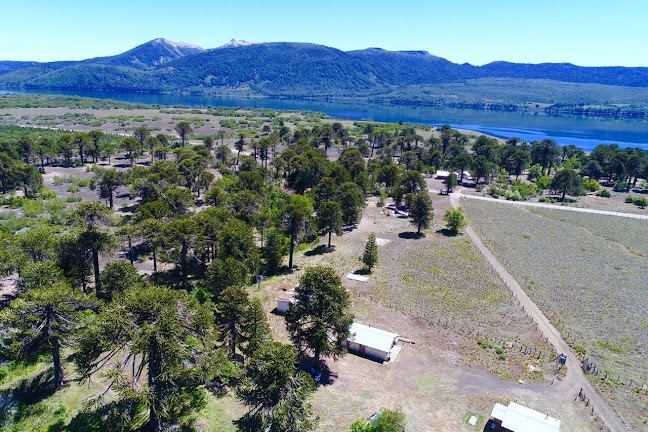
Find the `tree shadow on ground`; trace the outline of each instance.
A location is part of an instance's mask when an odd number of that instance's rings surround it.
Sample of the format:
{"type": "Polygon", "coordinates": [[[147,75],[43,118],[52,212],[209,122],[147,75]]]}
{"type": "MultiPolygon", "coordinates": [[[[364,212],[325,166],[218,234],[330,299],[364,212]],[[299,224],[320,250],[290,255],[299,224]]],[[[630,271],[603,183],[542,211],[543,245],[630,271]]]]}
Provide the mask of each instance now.
{"type": "Polygon", "coordinates": [[[460,235],[460,232],[458,232],[452,231],[446,228],[443,228],[436,231],[436,232],[444,236],[449,237],[455,237],[460,235]]]}
{"type": "Polygon", "coordinates": [[[371,275],[371,271],[365,268],[361,268],[363,269],[355,270],[353,273],[353,274],[360,275],[364,276],[371,275]]]}
{"type": "Polygon", "coordinates": [[[408,231],[409,232],[402,232],[398,234],[398,237],[402,239],[419,239],[425,237],[425,233],[420,233],[408,231]]]}
{"type": "Polygon", "coordinates": [[[318,369],[316,368],[321,374],[320,382],[316,383],[322,386],[326,386],[334,384],[338,377],[338,374],[332,371],[328,365],[326,361],[323,361],[318,369]]]}
{"type": "Polygon", "coordinates": [[[107,403],[91,408],[85,409],[76,414],[71,420],[68,425],[64,425],[64,420],[60,420],[47,429],[48,432],[65,432],[88,431],[105,432],[121,430],[140,431],[145,430],[147,417],[141,413],[145,413],[143,404],[139,401],[135,400],[121,400],[107,403]]]}
{"type": "Polygon", "coordinates": [[[53,377],[53,369],[49,366],[48,368],[32,378],[28,378],[20,382],[20,383],[13,391],[13,398],[21,404],[26,405],[33,405],[53,395],[56,390],[53,377]]]}
{"type": "Polygon", "coordinates": [[[304,253],[304,255],[309,257],[314,256],[320,255],[328,253],[335,251],[335,246],[333,245],[329,248],[328,246],[324,245],[320,245],[315,248],[304,253]]]}

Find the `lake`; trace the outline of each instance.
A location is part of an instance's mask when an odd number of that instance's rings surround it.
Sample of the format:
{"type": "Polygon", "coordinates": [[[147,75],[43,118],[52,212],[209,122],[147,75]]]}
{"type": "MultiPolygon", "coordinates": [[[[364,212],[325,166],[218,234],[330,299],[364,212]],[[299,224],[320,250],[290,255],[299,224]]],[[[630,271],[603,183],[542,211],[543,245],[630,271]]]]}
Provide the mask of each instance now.
{"type": "Polygon", "coordinates": [[[169,105],[256,108],[265,108],[281,110],[306,110],[323,112],[334,118],[386,122],[405,122],[432,125],[449,124],[453,127],[475,131],[503,138],[516,137],[529,141],[548,138],[553,139],[560,145],[573,144],[589,151],[598,145],[615,143],[622,147],[638,147],[648,150],[648,123],[644,120],[628,120],[549,116],[538,114],[480,111],[460,109],[402,106],[393,106],[355,103],[329,102],[285,99],[251,98],[234,98],[188,95],[86,91],[40,90],[0,90],[0,93],[41,94],[54,94],[71,95],[135,103],[169,105]]]}

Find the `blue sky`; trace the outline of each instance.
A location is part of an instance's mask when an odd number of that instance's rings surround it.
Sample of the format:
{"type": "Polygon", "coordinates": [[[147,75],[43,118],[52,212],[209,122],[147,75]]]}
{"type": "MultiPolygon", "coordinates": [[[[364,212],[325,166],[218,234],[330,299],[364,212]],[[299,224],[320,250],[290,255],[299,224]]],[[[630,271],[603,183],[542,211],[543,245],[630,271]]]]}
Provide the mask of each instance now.
{"type": "Polygon", "coordinates": [[[43,61],[77,59],[116,54],[157,37],[197,44],[206,48],[218,47],[233,38],[255,41],[293,41],[318,43],[346,50],[379,47],[391,50],[423,50],[459,63],[483,64],[498,60],[535,63],[544,62],[569,62],[582,65],[648,66],[648,31],[646,26],[648,0],[546,0],[542,1],[510,0],[465,0],[337,1],[265,1],[129,0],[94,1],[82,0],[5,0],[1,8],[3,17],[0,27],[0,60],[32,60],[43,61]]]}

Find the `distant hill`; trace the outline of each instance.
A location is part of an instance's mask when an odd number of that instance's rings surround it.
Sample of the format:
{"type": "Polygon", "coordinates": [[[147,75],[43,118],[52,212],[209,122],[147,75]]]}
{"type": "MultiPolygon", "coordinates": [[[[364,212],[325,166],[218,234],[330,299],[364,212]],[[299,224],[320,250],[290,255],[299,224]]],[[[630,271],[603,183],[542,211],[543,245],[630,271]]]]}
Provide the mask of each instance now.
{"type": "Polygon", "coordinates": [[[648,104],[648,67],[583,67],[570,64],[523,64],[496,62],[481,66],[454,63],[422,51],[388,51],[378,48],[346,52],[325,46],[305,43],[253,43],[234,40],[216,49],[204,50],[198,46],[155,39],[117,56],[95,58],[78,62],[37,63],[0,61],[0,86],[11,87],[152,92],[231,93],[260,96],[311,98],[362,98],[403,103],[431,104],[440,101],[482,101],[504,103],[536,102],[549,103],[648,104]]]}
{"type": "Polygon", "coordinates": [[[117,66],[132,67],[138,69],[148,69],[157,67],[173,60],[203,52],[206,50],[198,46],[180,42],[173,42],[162,38],[158,38],[138,46],[124,53],[118,55],[107,57],[99,57],[83,61],[84,64],[98,64],[110,66],[117,66]]]}

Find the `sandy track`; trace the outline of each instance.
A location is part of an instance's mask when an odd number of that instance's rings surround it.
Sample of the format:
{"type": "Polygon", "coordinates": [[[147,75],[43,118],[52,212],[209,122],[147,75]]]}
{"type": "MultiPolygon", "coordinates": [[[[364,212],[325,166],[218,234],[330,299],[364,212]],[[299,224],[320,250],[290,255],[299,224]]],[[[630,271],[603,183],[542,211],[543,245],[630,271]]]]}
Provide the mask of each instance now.
{"type": "Polygon", "coordinates": [[[495,202],[497,203],[521,206],[545,208],[594,214],[598,214],[614,216],[648,220],[648,215],[635,214],[610,211],[563,206],[549,204],[530,202],[518,201],[502,200],[489,197],[469,195],[456,192],[451,194],[451,196],[472,199],[495,202]]]}

